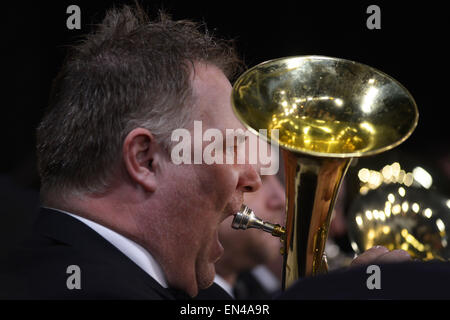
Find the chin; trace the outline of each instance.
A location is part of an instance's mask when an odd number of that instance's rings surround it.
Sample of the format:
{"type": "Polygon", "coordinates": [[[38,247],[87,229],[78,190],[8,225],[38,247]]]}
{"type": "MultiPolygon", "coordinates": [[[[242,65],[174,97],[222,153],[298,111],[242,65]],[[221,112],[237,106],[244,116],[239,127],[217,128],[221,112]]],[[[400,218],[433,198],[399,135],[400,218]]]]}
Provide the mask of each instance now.
{"type": "Polygon", "coordinates": [[[202,272],[198,272],[197,276],[197,280],[198,288],[201,289],[205,289],[209,287],[213,284],[215,275],[215,269],[214,264],[210,263],[202,272]]]}

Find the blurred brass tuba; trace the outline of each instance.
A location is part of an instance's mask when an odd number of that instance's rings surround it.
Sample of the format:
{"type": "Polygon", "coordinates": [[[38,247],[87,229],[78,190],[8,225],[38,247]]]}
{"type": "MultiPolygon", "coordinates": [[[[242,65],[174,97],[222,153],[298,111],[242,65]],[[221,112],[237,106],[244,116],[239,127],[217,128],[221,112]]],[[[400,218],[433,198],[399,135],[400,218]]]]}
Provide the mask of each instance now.
{"type": "Polygon", "coordinates": [[[418,111],[414,99],[402,85],[387,75],[366,65],[342,59],[319,56],[298,56],[272,60],[260,64],[244,72],[234,84],[232,94],[232,105],[237,116],[249,130],[258,135],[260,129],[267,129],[267,136],[259,136],[282,147],[285,167],[287,205],[286,210],[286,228],[258,219],[246,205],[235,216],[231,226],[236,229],[258,228],[281,237],[284,244],[283,290],[287,288],[299,278],[313,275],[328,270],[324,251],[332,212],[340,185],[352,158],[377,154],[395,147],[407,139],[416,127],[418,120],[418,111]],[[270,141],[272,130],[278,130],[278,141],[270,141]]]}
{"type": "Polygon", "coordinates": [[[400,249],[407,251],[412,258],[424,261],[431,260],[450,260],[450,249],[448,232],[450,225],[450,200],[437,192],[422,188],[417,185],[409,186],[396,183],[389,183],[356,198],[350,206],[348,218],[349,236],[353,249],[358,253],[376,245],[382,245],[391,250],[400,249]]]}

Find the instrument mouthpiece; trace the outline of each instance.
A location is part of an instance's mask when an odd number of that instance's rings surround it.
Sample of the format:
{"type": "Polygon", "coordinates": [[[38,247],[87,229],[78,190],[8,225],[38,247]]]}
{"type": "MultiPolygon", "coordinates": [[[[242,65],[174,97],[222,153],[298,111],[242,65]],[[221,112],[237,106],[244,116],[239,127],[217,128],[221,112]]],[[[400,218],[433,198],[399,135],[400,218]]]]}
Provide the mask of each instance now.
{"type": "Polygon", "coordinates": [[[256,216],[252,210],[248,207],[246,205],[242,205],[240,211],[236,213],[232,222],[232,228],[237,229],[245,230],[249,228],[254,228],[259,229],[272,234],[273,236],[280,237],[284,236],[285,232],[285,228],[280,226],[279,224],[274,224],[264,221],[256,216]]]}

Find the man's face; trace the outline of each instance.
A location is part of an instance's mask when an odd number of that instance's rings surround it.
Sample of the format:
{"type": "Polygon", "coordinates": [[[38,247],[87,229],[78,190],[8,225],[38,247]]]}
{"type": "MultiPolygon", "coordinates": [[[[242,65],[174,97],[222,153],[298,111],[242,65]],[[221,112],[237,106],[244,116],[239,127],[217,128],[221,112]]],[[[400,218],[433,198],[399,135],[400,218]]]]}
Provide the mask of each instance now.
{"type": "MultiPolygon", "coordinates": [[[[222,259],[218,262],[217,267],[219,275],[222,269],[224,273],[229,272],[234,272],[236,273],[251,269],[260,264],[268,264],[274,262],[275,259],[281,259],[280,251],[281,245],[279,238],[275,237],[268,233],[256,229],[240,230],[234,230],[229,228],[232,218],[228,218],[221,226],[219,235],[225,249],[225,253],[222,259]]],[[[262,177],[262,186],[258,191],[245,195],[244,200],[246,205],[254,211],[255,215],[265,221],[284,225],[285,196],[284,189],[275,175],[266,175],[262,177]]]]}
{"type": "MultiPolygon", "coordinates": [[[[221,222],[225,219],[238,211],[243,201],[243,193],[257,190],[261,184],[259,176],[254,168],[248,164],[186,164],[176,165],[169,160],[163,165],[161,177],[161,186],[156,190],[165,203],[165,212],[160,215],[166,223],[163,227],[166,232],[162,239],[165,252],[157,254],[170,285],[182,289],[193,296],[197,294],[197,290],[208,287],[213,281],[215,273],[214,264],[224,252],[218,238],[218,229],[221,222]]],[[[193,120],[202,121],[202,128],[204,133],[208,128],[218,128],[226,137],[226,129],[243,129],[242,125],[237,119],[231,109],[231,85],[223,73],[216,66],[197,64],[192,80],[193,86],[194,105],[192,110],[193,120]]],[[[194,140],[193,122],[186,127],[191,131],[192,140],[194,140]]],[[[222,151],[224,157],[227,151],[224,142],[222,151]]],[[[203,147],[211,143],[205,142],[203,147]]]]}

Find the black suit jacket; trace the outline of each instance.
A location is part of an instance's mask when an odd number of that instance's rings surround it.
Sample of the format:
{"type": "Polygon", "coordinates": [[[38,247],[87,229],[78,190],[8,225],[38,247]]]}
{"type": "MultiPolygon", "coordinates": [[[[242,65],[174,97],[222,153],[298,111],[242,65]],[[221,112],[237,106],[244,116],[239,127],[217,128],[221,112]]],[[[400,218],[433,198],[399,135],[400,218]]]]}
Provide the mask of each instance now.
{"type": "Polygon", "coordinates": [[[174,299],[182,297],[189,298],[185,295],[177,295],[172,291],[164,288],[131,260],[96,232],[78,220],[68,215],[49,209],[41,209],[31,235],[20,247],[7,257],[3,257],[0,266],[0,298],[7,299],[156,299],[174,299]],[[72,272],[67,273],[67,268],[72,265],[80,266],[81,289],[69,289],[66,283],[72,272]]]}
{"type": "Polygon", "coordinates": [[[234,293],[237,300],[268,300],[273,299],[273,294],[265,289],[261,283],[259,279],[254,276],[251,271],[247,271],[240,274],[237,279],[234,289],[234,293]]]}
{"type": "Polygon", "coordinates": [[[369,289],[367,283],[372,281],[368,278],[375,274],[372,270],[367,270],[367,266],[356,267],[341,269],[327,274],[303,279],[296,282],[287,290],[278,297],[278,299],[295,300],[311,299],[326,300],[337,300],[348,299],[352,300],[385,299],[393,300],[430,299],[450,299],[450,262],[431,261],[427,262],[413,262],[408,262],[379,265],[380,270],[379,289],[375,288],[369,289]]]}

